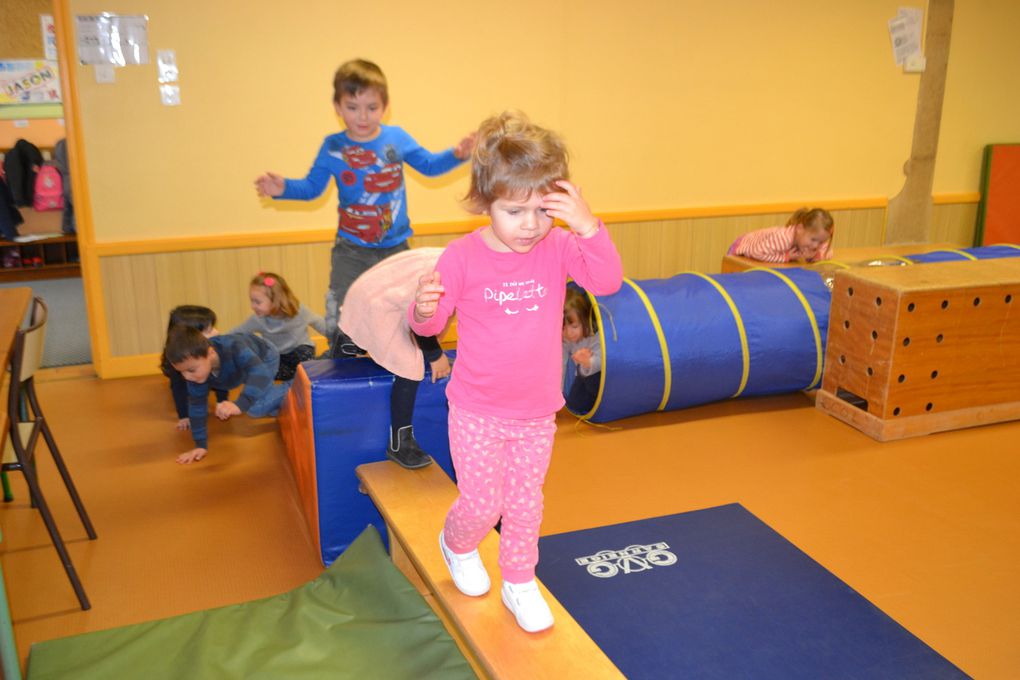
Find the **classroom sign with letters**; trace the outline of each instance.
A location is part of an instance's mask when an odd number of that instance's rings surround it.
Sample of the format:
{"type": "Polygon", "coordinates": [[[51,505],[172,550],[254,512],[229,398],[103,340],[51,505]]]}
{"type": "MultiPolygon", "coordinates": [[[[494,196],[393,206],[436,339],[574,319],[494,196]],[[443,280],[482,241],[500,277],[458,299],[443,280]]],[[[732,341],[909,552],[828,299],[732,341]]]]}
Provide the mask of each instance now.
{"type": "Polygon", "coordinates": [[[56,61],[40,60],[0,60],[0,105],[44,104],[61,103],[61,94],[58,65],[56,61]]]}

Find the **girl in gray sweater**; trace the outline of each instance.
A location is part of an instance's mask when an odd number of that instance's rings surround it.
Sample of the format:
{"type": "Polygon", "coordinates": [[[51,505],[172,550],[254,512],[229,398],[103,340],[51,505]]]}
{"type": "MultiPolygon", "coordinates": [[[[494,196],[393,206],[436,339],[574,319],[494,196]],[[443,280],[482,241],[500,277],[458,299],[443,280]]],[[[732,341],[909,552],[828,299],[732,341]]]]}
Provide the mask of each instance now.
{"type": "Polygon", "coordinates": [[[300,303],[283,278],[273,272],[260,272],[250,282],[249,297],[253,315],[229,333],[257,333],[277,348],[280,354],[279,368],[275,378],[281,381],[293,380],[298,363],[314,358],[315,349],[308,333],[308,326],[312,327],[321,334],[327,335],[324,319],[300,303]]]}

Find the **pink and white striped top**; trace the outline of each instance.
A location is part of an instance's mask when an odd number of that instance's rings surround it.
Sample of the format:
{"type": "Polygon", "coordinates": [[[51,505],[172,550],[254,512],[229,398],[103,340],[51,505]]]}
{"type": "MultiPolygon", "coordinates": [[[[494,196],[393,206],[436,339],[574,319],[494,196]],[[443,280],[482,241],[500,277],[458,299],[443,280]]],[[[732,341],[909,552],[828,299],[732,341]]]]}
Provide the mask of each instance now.
{"type": "MultiPolygon", "coordinates": [[[[796,257],[794,241],[795,237],[795,225],[765,228],[750,232],[741,236],[732,244],[727,252],[728,255],[737,255],[764,262],[775,263],[785,263],[796,257]]],[[[831,238],[812,259],[808,261],[812,262],[832,258],[831,238]]]]}

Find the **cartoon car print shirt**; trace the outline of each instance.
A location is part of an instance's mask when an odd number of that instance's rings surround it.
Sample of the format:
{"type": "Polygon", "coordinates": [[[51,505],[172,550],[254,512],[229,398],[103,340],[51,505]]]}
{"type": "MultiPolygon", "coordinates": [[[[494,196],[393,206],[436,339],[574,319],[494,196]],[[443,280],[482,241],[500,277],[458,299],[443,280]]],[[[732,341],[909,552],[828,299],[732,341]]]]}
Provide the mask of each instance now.
{"type": "Polygon", "coordinates": [[[310,170],[305,179],[286,179],[283,193],[278,199],[313,200],[323,193],[331,177],[336,181],[339,195],[338,235],[364,247],[389,248],[404,242],[412,234],[409,222],[403,171],[404,162],[428,177],[448,172],[463,162],[456,158],[452,148],[439,153],[432,153],[418,144],[409,134],[399,127],[382,125],[378,137],[368,142],[353,142],[345,131],[326,137],[310,170]]]}
{"type": "Polygon", "coordinates": [[[616,292],[622,284],[621,259],[604,226],[599,231],[589,239],[580,239],[568,230],[556,227],[527,254],[491,251],[478,230],[450,243],[436,265],[444,290],[436,314],[424,323],[415,323],[413,301],[408,310],[412,330],[423,336],[439,334],[451,314],[457,312],[458,355],[446,396],[453,405],[482,414],[518,419],[542,417],[555,412],[565,404],[561,389],[563,304],[568,276],[592,294],[607,295],[616,292]]]}

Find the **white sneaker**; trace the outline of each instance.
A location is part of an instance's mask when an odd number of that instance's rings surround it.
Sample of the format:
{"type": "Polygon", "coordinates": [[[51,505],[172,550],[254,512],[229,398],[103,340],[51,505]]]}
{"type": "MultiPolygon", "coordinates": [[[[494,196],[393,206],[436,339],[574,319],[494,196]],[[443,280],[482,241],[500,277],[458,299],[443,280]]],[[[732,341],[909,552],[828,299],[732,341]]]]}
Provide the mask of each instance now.
{"type": "Polygon", "coordinates": [[[454,553],[446,544],[442,530],[439,536],[439,543],[442,555],[455,585],[463,594],[476,597],[486,594],[490,588],[490,579],[481,560],[477,550],[462,554],[454,553]]]}
{"type": "Polygon", "coordinates": [[[504,581],[502,587],[502,601],[514,615],[519,626],[527,632],[533,633],[544,630],[552,626],[554,622],[552,614],[539,589],[536,581],[532,580],[523,584],[513,584],[504,581]]]}

